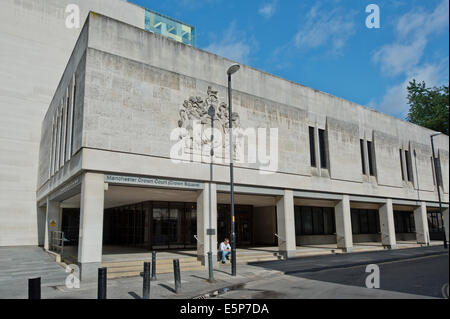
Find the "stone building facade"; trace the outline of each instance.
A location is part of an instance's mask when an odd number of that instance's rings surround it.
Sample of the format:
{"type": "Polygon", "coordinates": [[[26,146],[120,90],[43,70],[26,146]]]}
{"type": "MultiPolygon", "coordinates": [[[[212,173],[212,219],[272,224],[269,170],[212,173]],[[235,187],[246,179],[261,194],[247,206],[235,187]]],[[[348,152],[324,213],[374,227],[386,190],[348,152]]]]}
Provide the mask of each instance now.
{"type": "MultiPolygon", "coordinates": [[[[206,109],[213,104],[217,115],[215,126],[227,132],[226,116],[222,109],[227,108],[227,69],[233,62],[213,54],[179,43],[100,14],[91,13],[77,42],[42,123],[40,144],[37,200],[42,238],[49,249],[49,235],[54,230],[68,230],[75,224],[75,235],[82,278],[94,277],[102,259],[102,247],[106,244],[135,246],[152,249],[175,249],[196,247],[199,260],[204,260],[210,248],[217,255],[217,242],[230,233],[229,210],[229,168],[225,161],[214,163],[211,181],[209,160],[195,156],[176,162],[171,155],[173,145],[180,141],[179,128],[188,133],[196,121],[204,128],[212,124],[206,109]],[[64,222],[65,213],[74,215],[75,222],[64,222]],[[208,229],[215,230],[209,242],[208,229]]],[[[428,245],[438,201],[437,187],[441,188],[448,231],[448,162],[449,138],[443,135],[434,138],[440,179],[435,181],[430,142],[432,131],[327,94],[242,65],[240,71],[233,76],[233,122],[243,128],[277,128],[276,139],[271,140],[269,134],[258,135],[258,141],[266,139],[277,143],[277,165],[275,171],[257,163],[236,162],[234,172],[236,187],[236,232],[239,245],[275,245],[286,258],[295,255],[296,246],[334,242],[342,251],[351,251],[354,242],[378,241],[388,248],[395,248],[397,241],[410,239],[428,245]]],[[[185,149],[193,156],[193,145],[185,149]]]]}

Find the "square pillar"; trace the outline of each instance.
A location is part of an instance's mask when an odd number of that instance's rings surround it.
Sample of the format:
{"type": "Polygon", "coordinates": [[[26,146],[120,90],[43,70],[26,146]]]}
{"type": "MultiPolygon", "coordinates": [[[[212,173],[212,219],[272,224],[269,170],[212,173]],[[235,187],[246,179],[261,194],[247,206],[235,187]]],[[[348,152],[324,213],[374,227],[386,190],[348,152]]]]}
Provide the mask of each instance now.
{"type": "Polygon", "coordinates": [[[393,249],[396,248],[395,226],[393,212],[392,199],[387,199],[386,204],[380,207],[379,212],[380,220],[380,224],[382,243],[383,246],[389,249],[393,249]]]}
{"type": "MultiPolygon", "coordinates": [[[[217,201],[216,184],[206,183],[205,182],[203,190],[199,191],[197,199],[197,259],[204,265],[208,265],[208,253],[211,247],[213,263],[213,267],[217,265],[217,250],[218,246],[217,237],[217,201]],[[213,229],[213,235],[208,235],[208,229],[213,229]]],[[[219,240],[223,241],[223,238],[219,240]]]]}
{"type": "Polygon", "coordinates": [[[421,206],[420,206],[414,210],[414,218],[416,233],[417,243],[419,244],[423,244],[428,245],[429,243],[429,233],[427,215],[427,211],[425,202],[421,202],[421,206]]]}
{"type": "Polygon", "coordinates": [[[46,214],[45,221],[45,229],[44,248],[45,250],[49,250],[51,245],[51,232],[54,231],[58,231],[60,228],[60,203],[55,201],[52,201],[47,198],[46,214]]]}
{"type": "Polygon", "coordinates": [[[443,215],[445,231],[446,240],[448,243],[449,239],[449,210],[448,208],[443,211],[443,215]]]}
{"type": "Polygon", "coordinates": [[[353,244],[351,218],[351,214],[349,196],[347,195],[343,195],[343,199],[335,206],[335,212],[336,232],[337,248],[341,249],[345,252],[351,252],[353,248],[353,244]]]}
{"type": "Polygon", "coordinates": [[[277,211],[277,227],[278,243],[279,253],[286,258],[296,257],[296,241],[295,228],[294,205],[294,199],[292,190],[285,190],[283,196],[278,200],[276,205],[277,211]]]}
{"type": "Polygon", "coordinates": [[[82,178],[80,213],[79,240],[78,251],[78,261],[80,269],[80,280],[97,280],[98,270],[101,266],[102,256],[103,223],[104,207],[104,193],[105,189],[104,182],[104,175],[97,173],[85,173],[82,178]]]}

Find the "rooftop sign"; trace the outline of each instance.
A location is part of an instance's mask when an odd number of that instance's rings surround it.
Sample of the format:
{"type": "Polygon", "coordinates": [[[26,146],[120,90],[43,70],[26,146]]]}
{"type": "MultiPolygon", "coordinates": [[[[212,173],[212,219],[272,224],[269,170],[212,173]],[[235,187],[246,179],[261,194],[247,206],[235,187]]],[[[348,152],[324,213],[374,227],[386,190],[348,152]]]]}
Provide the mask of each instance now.
{"type": "Polygon", "coordinates": [[[194,27],[188,25],[171,18],[152,11],[145,9],[145,29],[154,33],[162,35],[171,39],[191,46],[195,46],[195,31],[194,27]]]}

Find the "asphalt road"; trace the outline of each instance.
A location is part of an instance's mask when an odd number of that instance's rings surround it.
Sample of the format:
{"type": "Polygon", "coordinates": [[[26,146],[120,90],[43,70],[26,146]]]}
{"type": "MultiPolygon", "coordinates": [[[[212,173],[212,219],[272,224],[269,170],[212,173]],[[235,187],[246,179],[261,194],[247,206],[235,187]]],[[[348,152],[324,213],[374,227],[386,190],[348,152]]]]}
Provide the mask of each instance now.
{"type": "Polygon", "coordinates": [[[443,285],[448,284],[449,270],[449,257],[448,253],[440,255],[419,257],[397,261],[383,262],[378,264],[380,271],[380,289],[368,289],[365,284],[366,278],[369,274],[365,272],[367,266],[359,266],[322,270],[313,272],[293,273],[275,278],[265,279],[253,282],[237,288],[219,296],[222,298],[238,298],[242,299],[267,298],[349,298],[353,299],[364,298],[368,299],[375,298],[443,298],[442,291],[443,285]]]}

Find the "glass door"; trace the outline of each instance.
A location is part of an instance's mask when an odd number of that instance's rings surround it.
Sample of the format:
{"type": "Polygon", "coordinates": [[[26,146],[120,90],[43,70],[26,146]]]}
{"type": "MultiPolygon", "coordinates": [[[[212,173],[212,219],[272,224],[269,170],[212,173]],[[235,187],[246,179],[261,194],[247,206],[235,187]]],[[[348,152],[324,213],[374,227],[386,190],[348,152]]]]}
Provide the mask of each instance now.
{"type": "Polygon", "coordinates": [[[184,224],[185,228],[184,235],[185,233],[184,239],[185,247],[188,248],[195,248],[197,244],[197,242],[194,236],[195,235],[197,235],[197,221],[196,206],[197,205],[193,204],[186,203],[185,208],[185,215],[184,224]]]}
{"type": "Polygon", "coordinates": [[[236,244],[242,246],[247,246],[252,244],[252,235],[251,222],[252,214],[251,207],[247,206],[243,206],[241,207],[237,207],[236,212],[236,244]]]}
{"type": "Polygon", "coordinates": [[[184,203],[169,203],[168,229],[168,240],[169,248],[184,248],[183,224],[184,216],[184,203]]]}
{"type": "Polygon", "coordinates": [[[165,203],[154,203],[152,211],[152,249],[168,249],[169,229],[169,225],[168,221],[169,213],[168,205],[165,203]]]}

